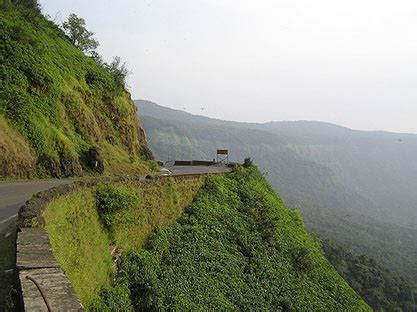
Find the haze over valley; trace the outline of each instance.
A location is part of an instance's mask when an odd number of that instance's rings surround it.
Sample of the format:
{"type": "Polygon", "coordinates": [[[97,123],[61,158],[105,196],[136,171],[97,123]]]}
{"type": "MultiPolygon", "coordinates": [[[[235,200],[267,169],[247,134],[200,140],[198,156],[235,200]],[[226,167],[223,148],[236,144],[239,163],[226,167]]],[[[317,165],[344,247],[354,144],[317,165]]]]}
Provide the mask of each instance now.
{"type": "Polygon", "coordinates": [[[355,0],[344,2],[328,0],[140,0],[104,1],[95,0],[0,0],[0,311],[336,311],[417,312],[417,92],[417,21],[417,1],[355,0]]]}
{"type": "Polygon", "coordinates": [[[247,157],[251,157],[268,179],[280,193],[288,206],[300,208],[312,232],[351,246],[357,251],[372,256],[391,268],[417,281],[417,243],[417,178],[417,135],[358,131],[327,123],[302,121],[296,122],[271,122],[263,124],[229,122],[190,114],[183,111],[169,109],[147,101],[136,101],[149,142],[157,158],[162,160],[183,159],[213,159],[217,148],[229,148],[231,161],[241,161],[247,157]]]}

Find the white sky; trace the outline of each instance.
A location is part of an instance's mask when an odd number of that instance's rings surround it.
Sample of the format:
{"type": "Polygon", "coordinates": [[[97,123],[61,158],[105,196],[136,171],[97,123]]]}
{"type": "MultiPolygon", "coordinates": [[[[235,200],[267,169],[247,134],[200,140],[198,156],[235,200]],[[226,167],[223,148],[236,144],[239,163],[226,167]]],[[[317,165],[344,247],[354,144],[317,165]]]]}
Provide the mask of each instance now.
{"type": "Polygon", "coordinates": [[[88,29],[94,32],[101,45],[99,51],[107,61],[119,54],[133,72],[128,81],[134,99],[146,99],[167,106],[213,117],[231,120],[261,122],[275,120],[315,120],[326,121],[358,129],[417,133],[417,0],[315,0],[103,0],[41,0],[44,11],[60,22],[73,12],[86,19],[88,29]]]}

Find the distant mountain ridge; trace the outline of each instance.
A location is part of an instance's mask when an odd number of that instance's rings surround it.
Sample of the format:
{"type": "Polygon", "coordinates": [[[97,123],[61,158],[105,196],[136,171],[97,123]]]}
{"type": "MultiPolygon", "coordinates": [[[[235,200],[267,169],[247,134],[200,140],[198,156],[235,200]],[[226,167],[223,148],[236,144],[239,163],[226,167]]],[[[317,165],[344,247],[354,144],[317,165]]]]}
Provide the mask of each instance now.
{"type": "MultiPolygon", "coordinates": [[[[417,189],[417,163],[414,163],[414,159],[417,154],[417,135],[411,134],[400,134],[378,131],[364,131],[354,130],[329,123],[325,123],[313,121],[296,121],[270,122],[262,124],[231,122],[187,113],[182,111],[169,109],[147,101],[140,101],[141,114],[147,117],[158,118],[158,116],[170,121],[176,121],[181,123],[188,122],[202,126],[223,126],[228,128],[263,131],[257,134],[265,136],[264,141],[271,141],[282,144],[288,149],[307,160],[329,168],[333,171],[338,170],[345,174],[349,172],[340,166],[348,166],[347,162],[339,160],[348,153],[351,158],[346,160],[355,160],[356,166],[360,165],[359,168],[348,167],[356,170],[355,175],[362,179],[370,176],[360,174],[368,169],[363,167],[379,165],[374,160],[380,161],[377,156],[384,155],[388,157],[380,168],[373,168],[372,174],[384,168],[384,175],[393,177],[394,172],[400,172],[394,177],[397,181],[388,185],[396,188],[397,193],[401,192],[406,188],[411,193],[413,189],[417,189]],[[390,164],[394,164],[395,168],[388,168],[390,164]],[[406,177],[407,181],[400,181],[402,177],[406,177]],[[365,158],[369,152],[369,158],[365,158]],[[329,146],[334,148],[330,151],[329,146]]],[[[408,222],[408,226],[417,226],[417,194],[408,194],[413,199],[404,201],[398,208],[411,207],[410,214],[403,222],[408,222]],[[413,219],[413,223],[410,223],[410,215],[413,219]]],[[[345,187],[355,186],[354,190],[364,197],[369,197],[361,193],[361,188],[372,185],[375,181],[365,181],[357,179],[345,187]],[[359,188],[354,185],[359,181],[359,188]]],[[[389,202],[391,208],[393,203],[386,195],[392,192],[386,189],[378,191],[378,195],[384,199],[373,203],[377,206],[384,206],[384,202],[389,202]]],[[[394,201],[404,200],[400,195],[394,201]]],[[[189,151],[189,155],[193,156],[194,151],[189,151]]],[[[385,213],[390,213],[390,209],[385,209],[385,213]]],[[[251,156],[256,160],[256,155],[251,156]]],[[[231,151],[233,159],[233,149],[231,151]]]]}
{"type": "Polygon", "coordinates": [[[288,205],[299,207],[302,211],[310,228],[317,233],[343,243],[351,245],[355,250],[373,257],[395,270],[411,276],[417,282],[417,265],[414,260],[417,256],[417,192],[417,163],[413,160],[417,154],[417,135],[359,131],[327,123],[306,121],[286,122],[272,122],[264,124],[231,122],[194,115],[181,111],[169,109],[147,101],[135,101],[141,113],[141,121],[149,139],[149,143],[157,158],[165,160],[169,158],[183,159],[202,158],[213,159],[216,148],[228,148],[231,153],[231,160],[240,162],[246,157],[251,157],[277,189],[288,205]]]}

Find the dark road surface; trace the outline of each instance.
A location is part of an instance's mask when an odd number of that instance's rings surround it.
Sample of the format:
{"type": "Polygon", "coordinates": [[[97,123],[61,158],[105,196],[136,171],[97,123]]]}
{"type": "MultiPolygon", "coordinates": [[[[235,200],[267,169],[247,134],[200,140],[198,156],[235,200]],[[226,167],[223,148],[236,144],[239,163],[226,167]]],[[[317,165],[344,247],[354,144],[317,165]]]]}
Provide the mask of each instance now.
{"type": "MultiPolygon", "coordinates": [[[[77,179],[61,179],[59,180],[38,180],[7,183],[9,182],[0,183],[0,229],[16,216],[21,206],[36,193],[62,184],[71,183],[77,179]]],[[[223,165],[214,165],[210,166],[166,166],[172,173],[172,175],[194,174],[215,173],[221,173],[230,172],[229,168],[223,165]]]]}
{"type": "Polygon", "coordinates": [[[165,168],[169,169],[172,173],[172,175],[195,174],[216,173],[224,173],[229,172],[232,170],[231,169],[224,165],[213,165],[211,166],[165,166],[165,168]]]}
{"type": "Polygon", "coordinates": [[[35,194],[41,191],[46,190],[58,185],[68,183],[69,183],[75,180],[71,179],[62,179],[60,180],[40,180],[17,182],[9,183],[5,182],[0,184],[0,226],[5,223],[9,220],[16,216],[21,206],[29,199],[35,194]]]}

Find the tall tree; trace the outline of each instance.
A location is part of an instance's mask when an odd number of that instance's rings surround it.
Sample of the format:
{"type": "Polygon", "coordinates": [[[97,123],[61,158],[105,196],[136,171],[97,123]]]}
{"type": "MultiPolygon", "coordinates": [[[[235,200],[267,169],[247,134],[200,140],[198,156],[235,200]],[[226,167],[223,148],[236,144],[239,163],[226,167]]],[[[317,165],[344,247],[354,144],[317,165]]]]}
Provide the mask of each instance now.
{"type": "Polygon", "coordinates": [[[115,56],[117,57],[114,57],[111,63],[107,64],[107,68],[114,79],[117,86],[124,88],[126,83],[126,78],[130,73],[125,62],[122,63],[121,59],[119,56],[115,56]]]}
{"type": "Polygon", "coordinates": [[[67,21],[62,24],[63,29],[73,44],[82,51],[86,53],[91,53],[99,46],[99,42],[93,38],[94,33],[89,31],[85,27],[85,19],[78,17],[76,14],[72,13],[69,16],[67,21]]]}

